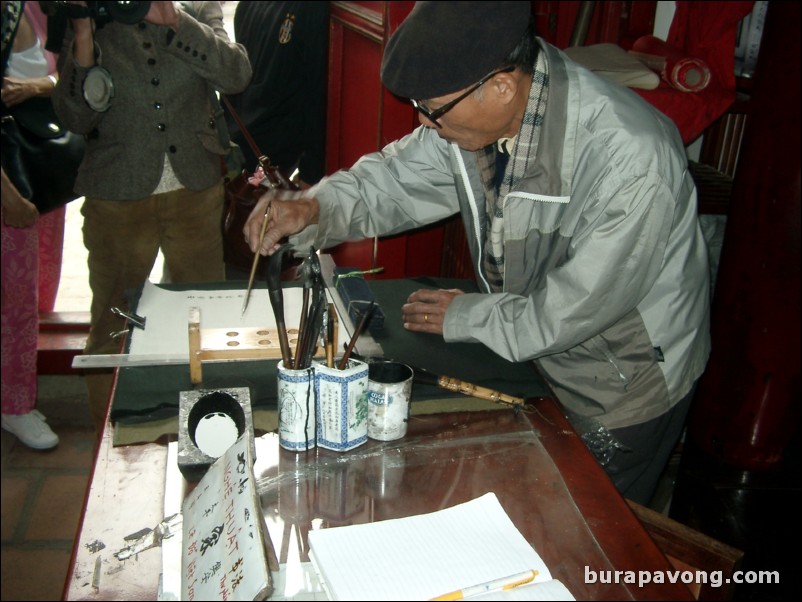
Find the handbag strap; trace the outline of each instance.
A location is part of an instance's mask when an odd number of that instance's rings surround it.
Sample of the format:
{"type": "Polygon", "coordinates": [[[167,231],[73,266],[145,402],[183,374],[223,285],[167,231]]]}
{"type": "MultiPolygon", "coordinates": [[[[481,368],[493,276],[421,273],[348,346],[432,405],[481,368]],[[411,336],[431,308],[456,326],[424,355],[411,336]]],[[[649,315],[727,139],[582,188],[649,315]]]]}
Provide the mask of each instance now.
{"type": "Polygon", "coordinates": [[[237,113],[226,96],[221,95],[222,99],[244,136],[255,156],[258,157],[258,162],[264,173],[265,177],[270,183],[270,188],[279,188],[289,190],[298,190],[298,185],[285,176],[277,166],[271,166],[269,158],[260,151],[256,143],[239,117],[237,113]]]}
{"type": "Polygon", "coordinates": [[[226,96],[221,95],[221,97],[231,115],[245,138],[248,144],[258,161],[263,170],[269,165],[269,159],[261,153],[256,143],[240,118],[238,114],[226,96]]]}
{"type": "Polygon", "coordinates": [[[218,132],[218,138],[222,147],[227,150],[230,145],[231,141],[227,122],[223,108],[218,98],[218,94],[214,88],[210,84],[209,88],[209,92],[212,115],[218,132]]]}

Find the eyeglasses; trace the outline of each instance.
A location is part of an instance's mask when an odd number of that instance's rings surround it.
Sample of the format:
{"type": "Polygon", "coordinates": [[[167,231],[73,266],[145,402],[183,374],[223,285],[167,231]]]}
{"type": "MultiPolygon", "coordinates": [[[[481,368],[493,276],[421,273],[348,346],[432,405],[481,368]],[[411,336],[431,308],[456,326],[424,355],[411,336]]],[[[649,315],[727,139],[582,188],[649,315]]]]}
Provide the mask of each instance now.
{"type": "Polygon", "coordinates": [[[442,127],[437,120],[449,111],[461,101],[467,97],[496,75],[502,73],[511,72],[515,70],[515,66],[511,66],[496,71],[488,75],[458,97],[433,111],[428,108],[423,101],[412,99],[410,101],[414,108],[424,115],[430,121],[435,124],[438,128],[442,127]]]}

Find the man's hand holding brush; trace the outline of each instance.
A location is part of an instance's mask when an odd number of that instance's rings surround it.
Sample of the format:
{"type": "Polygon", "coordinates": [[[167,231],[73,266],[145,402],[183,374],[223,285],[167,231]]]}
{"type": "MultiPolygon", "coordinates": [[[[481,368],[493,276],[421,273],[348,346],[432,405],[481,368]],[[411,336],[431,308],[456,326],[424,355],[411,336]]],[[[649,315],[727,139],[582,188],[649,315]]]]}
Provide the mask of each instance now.
{"type": "Polygon", "coordinates": [[[318,223],[319,213],[319,205],[317,200],[313,197],[308,196],[308,191],[295,191],[273,190],[262,196],[252,211],[243,228],[244,237],[250,248],[254,253],[258,252],[263,255],[271,255],[280,248],[282,240],[288,236],[298,233],[309,225],[318,223]],[[263,239],[260,237],[265,216],[267,204],[272,202],[271,209],[263,239]]]}

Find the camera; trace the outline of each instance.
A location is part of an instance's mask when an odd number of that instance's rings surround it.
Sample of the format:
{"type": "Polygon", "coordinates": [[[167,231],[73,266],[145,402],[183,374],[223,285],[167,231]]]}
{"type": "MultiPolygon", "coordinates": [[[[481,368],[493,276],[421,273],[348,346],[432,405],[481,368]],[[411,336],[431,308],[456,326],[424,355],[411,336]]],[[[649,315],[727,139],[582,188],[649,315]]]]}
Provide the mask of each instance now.
{"type": "Polygon", "coordinates": [[[98,27],[112,21],[116,21],[125,24],[135,24],[141,22],[150,8],[151,1],[87,1],[85,7],[62,1],[40,1],[40,5],[44,13],[50,17],[57,17],[61,19],[89,18],[93,19],[98,27]]]}

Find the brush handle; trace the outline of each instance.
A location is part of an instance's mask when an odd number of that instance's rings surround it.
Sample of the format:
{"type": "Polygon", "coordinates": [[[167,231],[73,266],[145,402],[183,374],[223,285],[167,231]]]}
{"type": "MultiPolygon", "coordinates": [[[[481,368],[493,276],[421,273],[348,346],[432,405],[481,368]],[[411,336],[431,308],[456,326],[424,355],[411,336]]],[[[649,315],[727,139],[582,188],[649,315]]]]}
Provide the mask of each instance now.
{"type": "Polygon", "coordinates": [[[302,339],[305,333],[307,322],[307,316],[309,301],[309,288],[304,287],[303,291],[301,315],[300,314],[298,336],[296,344],[295,359],[294,369],[300,369],[300,359],[302,352],[302,339]]]}
{"type": "Polygon", "coordinates": [[[526,401],[522,398],[513,396],[494,390],[480,386],[448,376],[439,376],[437,380],[437,385],[441,388],[451,391],[461,393],[468,396],[479,398],[502,404],[523,406],[526,401]]]}
{"type": "Polygon", "coordinates": [[[333,315],[335,312],[333,304],[329,303],[328,306],[325,323],[327,331],[326,334],[326,353],[327,367],[332,368],[334,367],[334,349],[337,341],[334,338],[335,334],[334,321],[333,315]]]}
{"type": "Polygon", "coordinates": [[[323,316],[326,310],[326,299],[325,295],[320,295],[312,305],[310,316],[305,330],[305,340],[303,344],[303,354],[300,364],[300,368],[308,368],[311,364],[312,358],[316,347],[316,343],[320,336],[323,325],[323,316]]]}
{"type": "Polygon", "coordinates": [[[359,324],[350,340],[342,358],[338,366],[338,370],[343,370],[347,364],[348,360],[359,337],[364,330],[376,306],[375,302],[371,302],[369,308],[365,311],[359,324]]]}
{"type": "MultiPolygon", "coordinates": [[[[425,369],[410,365],[413,371],[413,382],[424,385],[435,386],[449,391],[463,394],[469,396],[507,405],[520,406],[525,406],[525,399],[480,386],[448,376],[434,374],[425,369]]],[[[353,354],[368,363],[370,359],[353,354]]]]}
{"type": "Polygon", "coordinates": [[[285,244],[276,251],[270,258],[266,281],[270,300],[274,313],[277,327],[282,359],[285,366],[293,366],[285,321],[283,298],[283,291],[281,281],[281,268],[283,256],[290,246],[285,244]]]}
{"type": "Polygon", "coordinates": [[[261,247],[265,236],[267,224],[270,218],[272,203],[273,202],[269,201],[266,208],[260,232],[259,242],[259,246],[254,254],[251,270],[245,297],[243,304],[242,313],[244,314],[248,306],[256,272],[258,263],[261,256],[261,247]]]}
{"type": "Polygon", "coordinates": [[[278,334],[280,348],[283,362],[285,366],[293,366],[284,316],[283,293],[280,289],[278,291],[270,290],[269,295],[272,307],[274,312],[278,334]]]}

